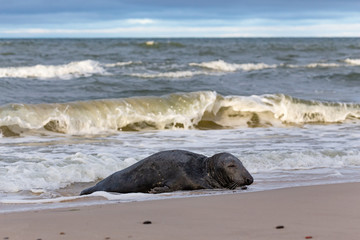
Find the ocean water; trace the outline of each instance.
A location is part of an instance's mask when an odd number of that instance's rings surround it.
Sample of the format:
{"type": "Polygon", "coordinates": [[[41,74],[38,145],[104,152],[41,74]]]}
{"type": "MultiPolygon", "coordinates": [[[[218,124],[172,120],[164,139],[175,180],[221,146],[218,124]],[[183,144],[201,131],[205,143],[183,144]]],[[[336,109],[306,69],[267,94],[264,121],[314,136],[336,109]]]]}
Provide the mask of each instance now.
{"type": "Polygon", "coordinates": [[[238,157],[254,177],[255,181],[246,191],[257,191],[296,186],[360,181],[360,38],[322,38],[316,39],[257,38],[250,39],[5,39],[0,41],[0,211],[16,211],[38,207],[47,208],[72,205],[130,201],[229,193],[225,190],[182,192],[155,195],[149,194],[120,194],[96,193],[89,197],[78,197],[79,192],[116,171],[123,169],[152,154],[162,150],[183,149],[210,156],[216,153],[227,151],[238,157]]]}

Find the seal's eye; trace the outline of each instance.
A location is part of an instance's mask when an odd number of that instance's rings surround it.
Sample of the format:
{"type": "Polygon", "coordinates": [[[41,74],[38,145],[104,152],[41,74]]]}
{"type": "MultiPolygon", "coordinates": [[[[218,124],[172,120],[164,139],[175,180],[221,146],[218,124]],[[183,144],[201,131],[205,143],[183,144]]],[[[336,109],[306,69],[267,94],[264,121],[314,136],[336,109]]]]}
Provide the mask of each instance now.
{"type": "Polygon", "coordinates": [[[231,168],[233,168],[237,167],[233,164],[232,164],[227,167],[231,168]]]}

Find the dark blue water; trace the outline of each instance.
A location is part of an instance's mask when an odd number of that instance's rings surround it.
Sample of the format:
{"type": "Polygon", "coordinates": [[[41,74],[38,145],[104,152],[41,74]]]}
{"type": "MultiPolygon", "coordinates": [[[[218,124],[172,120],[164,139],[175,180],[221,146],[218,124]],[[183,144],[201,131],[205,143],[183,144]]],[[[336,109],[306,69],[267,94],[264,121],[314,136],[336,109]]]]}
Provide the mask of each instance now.
{"type": "Polygon", "coordinates": [[[177,92],[186,92],[212,90],[224,95],[255,95],[281,93],[300,98],[336,101],[359,102],[359,68],[359,61],[351,64],[343,62],[347,59],[360,60],[360,39],[295,39],[159,39],[152,41],[140,39],[129,39],[27,40],[0,40],[0,87],[2,91],[0,98],[0,104],[11,103],[35,103],[64,102],[82,100],[110,98],[120,98],[136,96],[162,95],[177,92]],[[67,69],[57,75],[39,80],[39,74],[53,69],[27,69],[34,72],[20,77],[10,73],[10,68],[33,67],[37,65],[50,66],[56,68],[74,62],[79,62],[89,60],[99,63],[106,73],[95,71],[86,75],[86,66],[78,76],[67,69]],[[276,65],[276,67],[245,71],[241,69],[230,71],[221,68],[217,69],[196,67],[188,64],[209,62],[221,60],[228,64],[257,64],[276,65]],[[155,76],[160,73],[205,71],[203,74],[179,74],[178,77],[155,76]],[[134,64],[109,68],[102,65],[130,61],[134,64]],[[154,74],[153,78],[140,77],[135,74],[154,74]],[[66,81],[62,79],[66,73],[70,72],[66,81]],[[314,67],[310,64],[321,64],[314,67]]]}

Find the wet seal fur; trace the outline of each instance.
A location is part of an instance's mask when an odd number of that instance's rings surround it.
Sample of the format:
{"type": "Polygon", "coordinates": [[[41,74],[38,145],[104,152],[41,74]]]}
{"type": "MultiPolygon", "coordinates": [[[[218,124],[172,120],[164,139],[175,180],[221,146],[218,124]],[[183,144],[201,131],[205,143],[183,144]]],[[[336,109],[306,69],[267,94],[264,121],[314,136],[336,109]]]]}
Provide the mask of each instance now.
{"type": "Polygon", "coordinates": [[[116,172],[99,182],[94,186],[82,191],[81,195],[91,194],[96,191],[102,191],[124,193],[136,192],[153,193],[158,193],[185,190],[210,189],[221,188],[235,189],[237,187],[253,184],[253,178],[243,165],[239,159],[229,153],[219,153],[209,157],[191,152],[180,150],[170,150],[156,153],[123,170],[116,172]]]}

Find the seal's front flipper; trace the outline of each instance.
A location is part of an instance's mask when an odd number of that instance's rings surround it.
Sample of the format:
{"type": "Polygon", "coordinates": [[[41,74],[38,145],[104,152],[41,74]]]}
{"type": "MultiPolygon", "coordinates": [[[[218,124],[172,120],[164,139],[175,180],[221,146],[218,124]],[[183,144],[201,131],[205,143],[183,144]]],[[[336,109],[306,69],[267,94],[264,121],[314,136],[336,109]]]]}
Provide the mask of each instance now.
{"type": "Polygon", "coordinates": [[[88,188],[84,190],[79,194],[81,195],[87,195],[92,193],[96,191],[95,188],[95,186],[88,188]]]}
{"type": "Polygon", "coordinates": [[[168,186],[165,186],[161,187],[157,187],[153,188],[148,192],[154,194],[155,194],[167,192],[170,192],[171,190],[168,186]]]}

